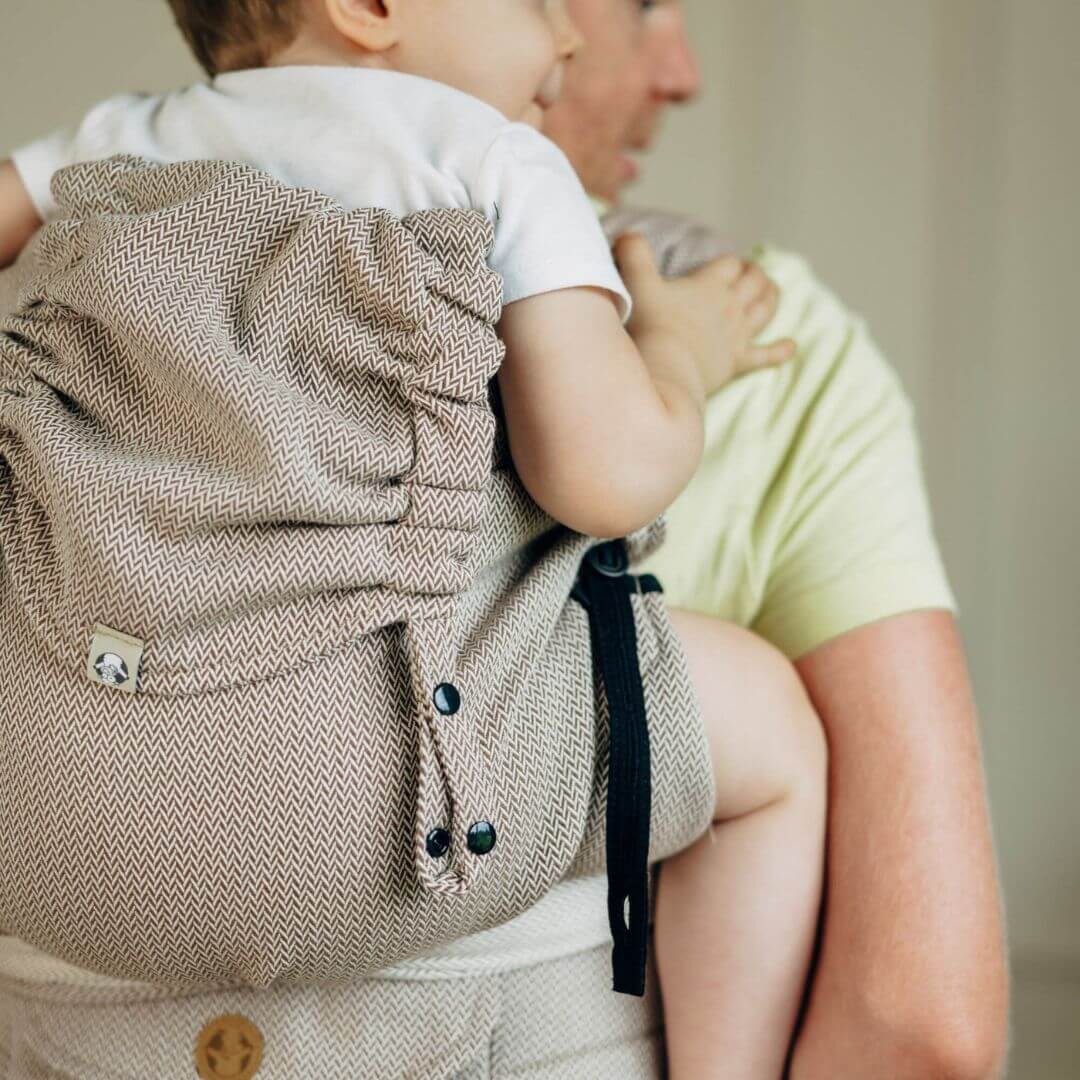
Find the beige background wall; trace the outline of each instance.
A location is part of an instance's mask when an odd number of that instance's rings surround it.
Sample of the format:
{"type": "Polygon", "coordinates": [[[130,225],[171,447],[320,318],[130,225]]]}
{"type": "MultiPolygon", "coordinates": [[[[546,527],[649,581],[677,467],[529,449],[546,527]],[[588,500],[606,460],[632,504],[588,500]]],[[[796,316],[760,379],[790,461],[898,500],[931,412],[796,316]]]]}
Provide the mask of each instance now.
{"type": "MultiPolygon", "coordinates": [[[[1080,91],[1075,50],[1080,34],[1078,0],[686,0],[707,83],[704,98],[671,118],[634,201],[684,209],[719,225],[746,245],[762,237],[799,250],[850,305],[865,314],[916,403],[938,533],[959,602],[982,718],[996,834],[1003,868],[1015,965],[1022,975],[1061,986],[1080,1020],[1080,782],[1080,493],[1080,367],[1073,316],[1080,291],[1080,232],[1075,193],[1080,185],[1080,91]]],[[[3,0],[0,9],[0,154],[76,116],[91,102],[122,89],[160,89],[198,77],[159,0],[96,0],[92,5],[49,0],[3,0]]]]}

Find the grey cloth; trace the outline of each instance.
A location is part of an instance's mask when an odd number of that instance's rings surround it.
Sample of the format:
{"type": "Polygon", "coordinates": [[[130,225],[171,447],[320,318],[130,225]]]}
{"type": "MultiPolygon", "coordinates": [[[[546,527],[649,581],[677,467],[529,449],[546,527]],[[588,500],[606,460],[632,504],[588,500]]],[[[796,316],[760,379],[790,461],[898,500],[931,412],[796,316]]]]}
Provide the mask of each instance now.
{"type": "Polygon", "coordinates": [[[602,225],[610,244],[623,233],[632,231],[641,233],[649,242],[661,274],[666,277],[679,277],[691,272],[712,259],[736,252],[735,244],[712,228],[680,214],[620,205],[603,216],[602,225]]]}

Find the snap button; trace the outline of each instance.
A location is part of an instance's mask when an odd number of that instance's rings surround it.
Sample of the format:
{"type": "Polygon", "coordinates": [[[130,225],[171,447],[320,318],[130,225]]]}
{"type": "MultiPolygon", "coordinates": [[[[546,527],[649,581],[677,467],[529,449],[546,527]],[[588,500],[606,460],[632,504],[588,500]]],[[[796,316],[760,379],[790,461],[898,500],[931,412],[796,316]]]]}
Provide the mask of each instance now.
{"type": "Polygon", "coordinates": [[[623,575],[629,567],[629,562],[624,542],[620,539],[606,542],[590,549],[587,553],[586,558],[592,568],[601,574],[611,577],[618,577],[623,575]]]}
{"type": "Polygon", "coordinates": [[[434,857],[440,857],[447,851],[450,841],[450,833],[444,828],[437,827],[430,830],[426,838],[426,847],[428,854],[434,857]]]}
{"type": "Polygon", "coordinates": [[[472,824],[467,833],[467,845],[469,850],[477,854],[486,854],[494,847],[496,836],[494,827],[489,821],[477,821],[472,824]]]}
{"type": "Polygon", "coordinates": [[[460,706],[460,693],[452,683],[440,683],[434,690],[433,699],[437,710],[443,715],[451,715],[457,712],[460,706]]]}
{"type": "Polygon", "coordinates": [[[255,1024],[241,1014],[226,1014],[211,1020],[201,1031],[196,1044],[195,1061],[198,1076],[203,1080],[250,1080],[258,1071],[262,1062],[264,1046],[263,1036],[255,1024]]]}

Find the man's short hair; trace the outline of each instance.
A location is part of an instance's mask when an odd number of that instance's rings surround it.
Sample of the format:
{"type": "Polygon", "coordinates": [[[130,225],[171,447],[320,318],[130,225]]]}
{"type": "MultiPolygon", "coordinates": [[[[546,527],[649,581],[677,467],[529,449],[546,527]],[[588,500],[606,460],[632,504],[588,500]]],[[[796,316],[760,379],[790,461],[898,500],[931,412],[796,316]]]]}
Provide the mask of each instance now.
{"type": "Polygon", "coordinates": [[[265,66],[272,55],[292,42],[299,32],[304,14],[304,0],[168,0],[178,26],[201,66],[212,77],[220,72],[265,66]]]}

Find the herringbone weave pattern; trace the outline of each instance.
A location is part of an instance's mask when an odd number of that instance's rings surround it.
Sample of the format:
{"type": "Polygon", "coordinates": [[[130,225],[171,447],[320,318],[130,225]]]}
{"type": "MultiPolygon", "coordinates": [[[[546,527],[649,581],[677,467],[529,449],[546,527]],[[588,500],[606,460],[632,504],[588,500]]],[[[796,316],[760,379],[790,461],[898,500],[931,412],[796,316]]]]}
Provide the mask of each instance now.
{"type": "MultiPolygon", "coordinates": [[[[666,1074],[662,1002],[651,940],[644,997],[612,993],[605,987],[610,978],[610,947],[601,946],[520,969],[483,977],[423,982],[398,982],[372,977],[339,984],[179,992],[167,998],[145,994],[120,1000],[67,986],[65,995],[5,988],[0,977],[0,1074],[7,1080],[193,1080],[196,1038],[216,1017],[239,1014],[257,1027],[266,1046],[255,1080],[499,1080],[527,1077],[531,1080],[661,1080],[666,1074]]],[[[237,1075],[222,1067],[221,1076],[237,1075]]]]}
{"type": "MultiPolygon", "coordinates": [[[[568,594],[591,539],[555,523],[527,495],[512,469],[497,396],[499,280],[486,265],[493,225],[475,211],[429,209],[399,220],[381,209],[352,210],[240,164],[210,161],[158,165],[121,156],[58,171],[52,189],[68,216],[40,230],[4,284],[15,298],[0,318],[0,623],[6,655],[0,690],[0,927],[42,950],[100,974],[175,987],[288,985],[355,977],[523,912],[561,878],[603,871],[608,705],[593,676],[587,615],[568,594]],[[134,695],[88,678],[86,657],[98,622],[145,642],[134,695]],[[477,820],[495,826],[495,848],[474,855],[465,834],[477,820]],[[433,706],[433,688],[448,681],[461,692],[461,709],[445,716],[433,706]],[[451,835],[443,857],[429,855],[425,838],[437,826],[451,835]]],[[[652,861],[687,847],[707,828],[715,796],[699,705],[660,593],[633,596],[653,751],[652,861]]],[[[663,517],[627,538],[632,564],[663,541],[663,517]]]]}

